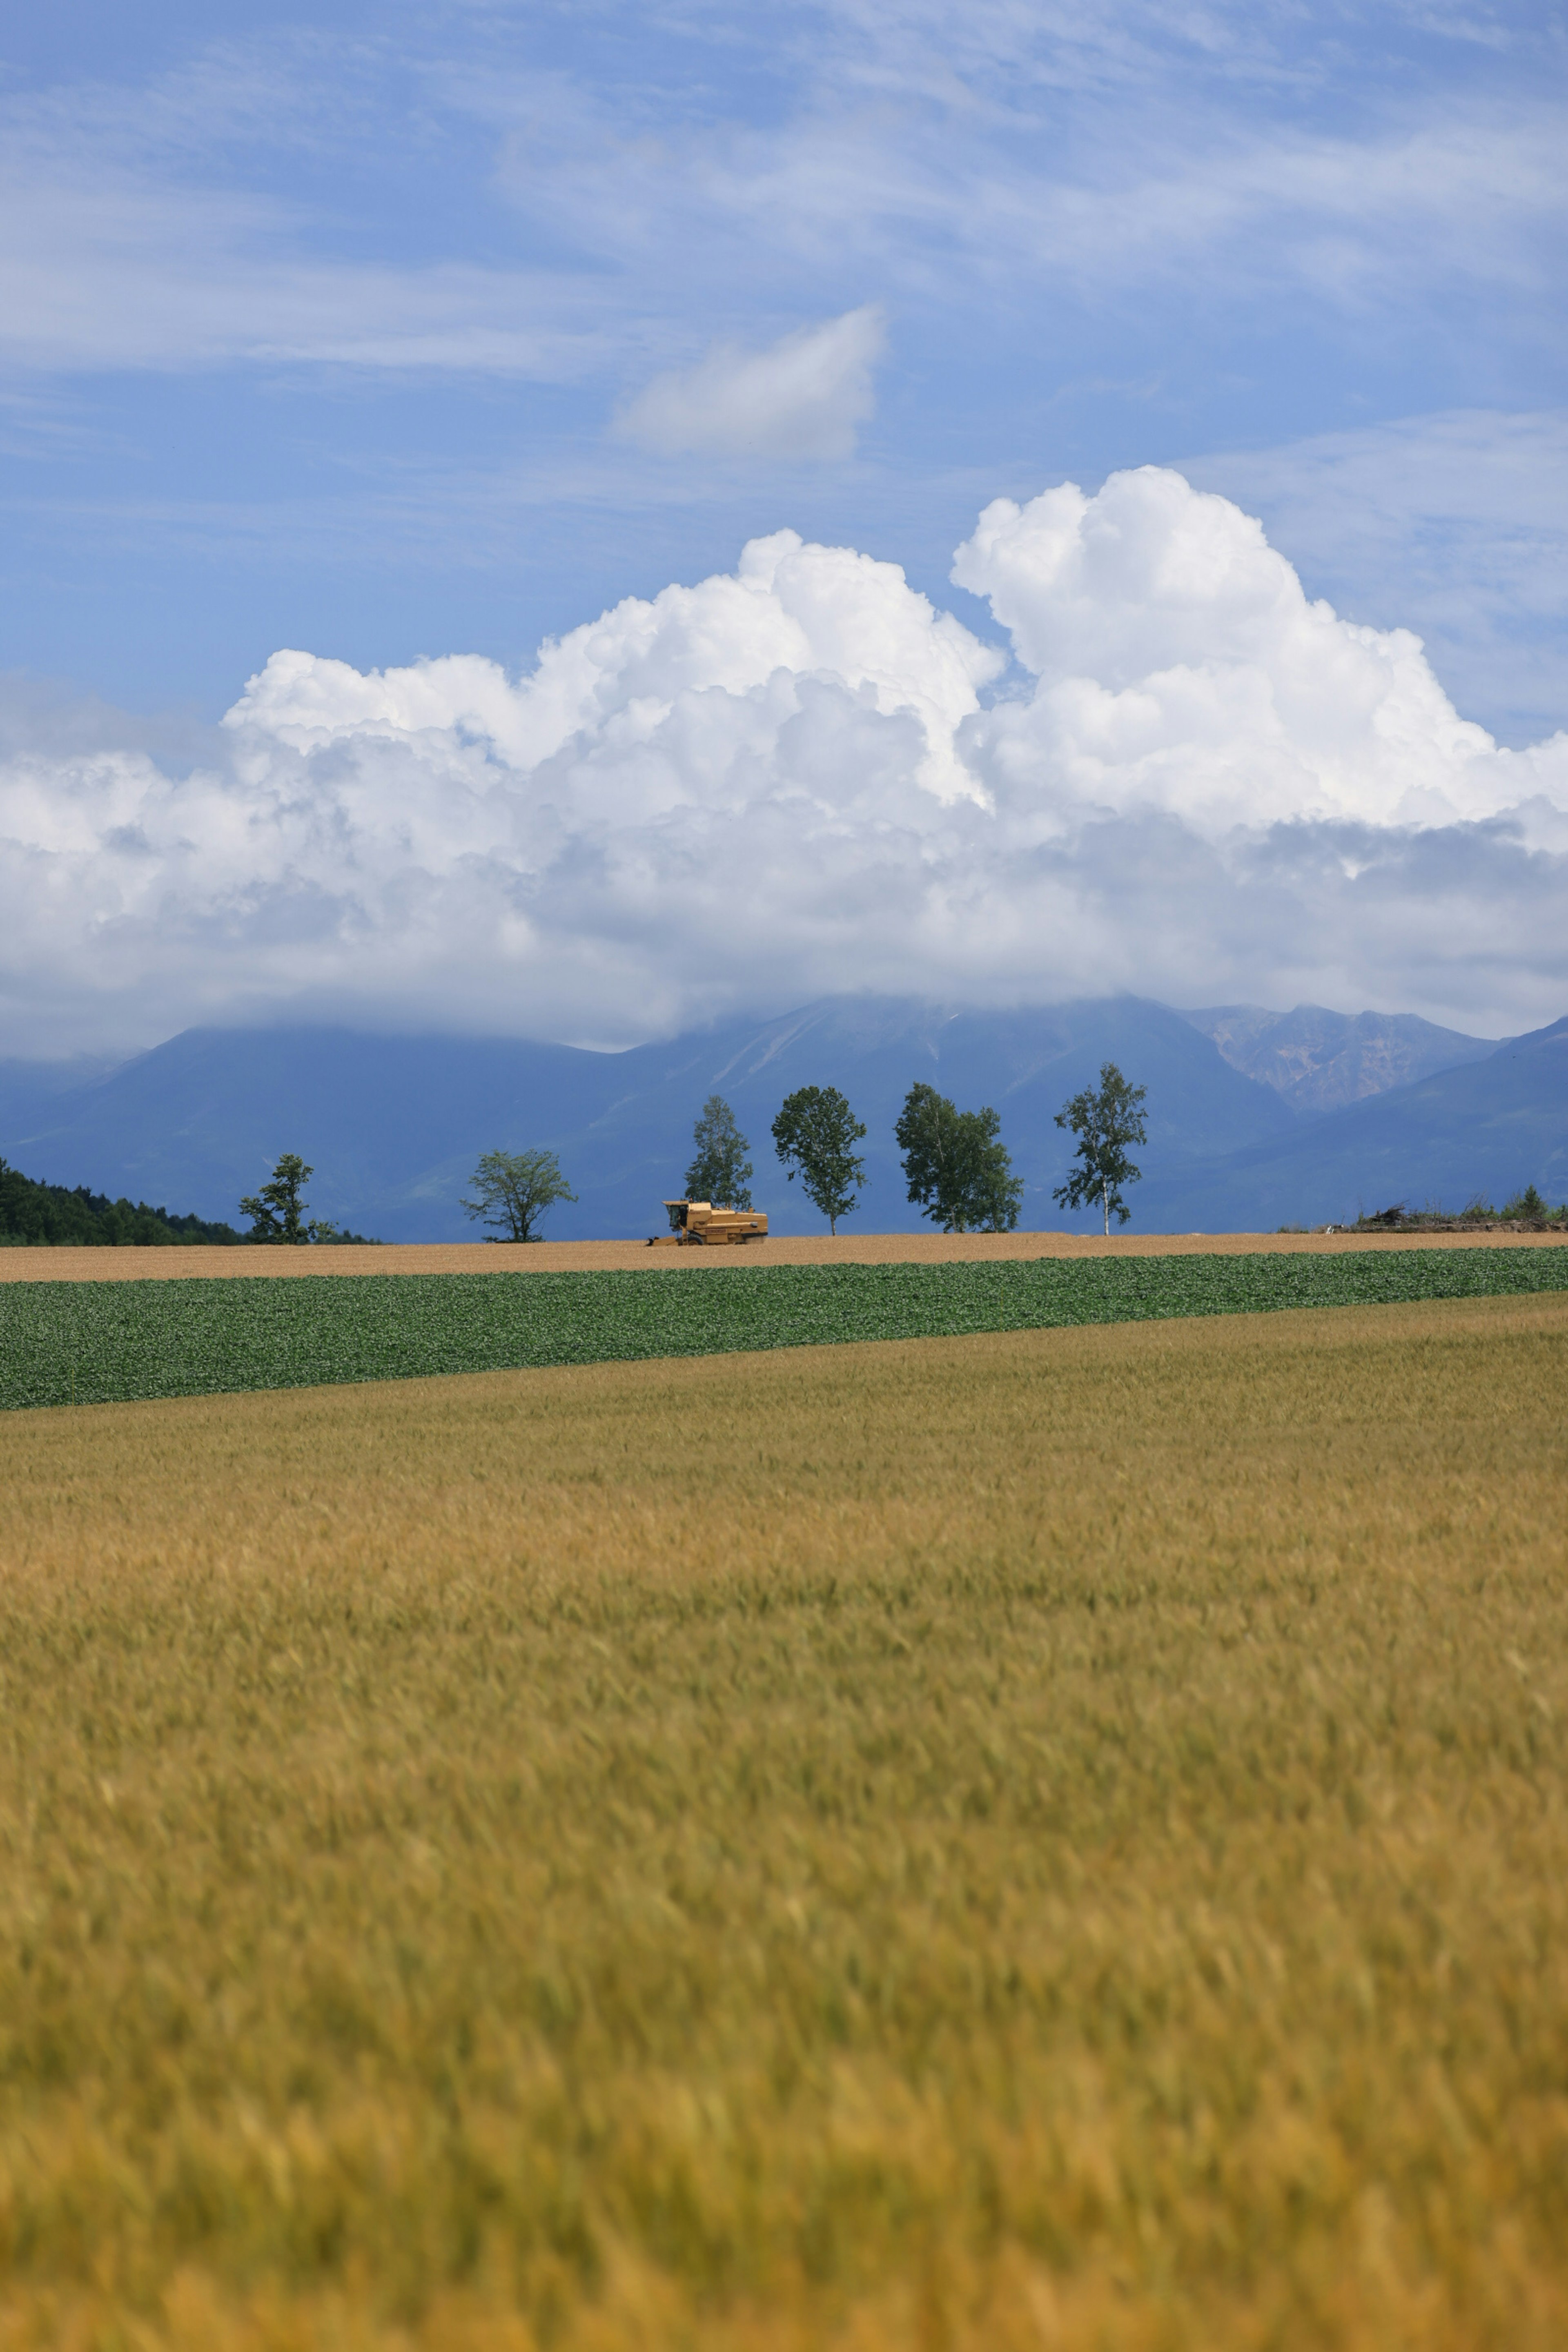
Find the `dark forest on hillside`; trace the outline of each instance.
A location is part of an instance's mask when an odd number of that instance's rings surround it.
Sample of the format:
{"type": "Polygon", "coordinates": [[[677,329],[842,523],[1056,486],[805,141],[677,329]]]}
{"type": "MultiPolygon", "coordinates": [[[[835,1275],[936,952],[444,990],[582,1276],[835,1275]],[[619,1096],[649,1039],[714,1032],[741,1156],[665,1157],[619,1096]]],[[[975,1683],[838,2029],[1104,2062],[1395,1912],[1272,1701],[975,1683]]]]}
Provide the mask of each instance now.
{"type": "Polygon", "coordinates": [[[227,1245],[240,1243],[243,1235],[226,1223],[205,1222],[194,1214],[170,1215],[166,1210],[93,1192],[85,1186],[68,1188],[32,1180],[0,1159],[0,1245],[227,1245]]]}

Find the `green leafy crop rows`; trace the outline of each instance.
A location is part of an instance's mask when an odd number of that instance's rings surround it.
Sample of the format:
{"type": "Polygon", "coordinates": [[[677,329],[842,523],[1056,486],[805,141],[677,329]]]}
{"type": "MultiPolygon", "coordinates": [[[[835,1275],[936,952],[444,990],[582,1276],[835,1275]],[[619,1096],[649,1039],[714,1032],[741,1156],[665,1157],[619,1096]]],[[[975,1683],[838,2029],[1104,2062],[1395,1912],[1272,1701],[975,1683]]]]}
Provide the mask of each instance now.
{"type": "Polygon", "coordinates": [[[174,1397],[506,1369],[756,1350],[829,1343],[1568,1289],[1568,1248],[1169,1256],[921,1265],[737,1267],[693,1272],[158,1279],[105,1283],[34,1282],[0,1286],[0,1408],[174,1397]]]}

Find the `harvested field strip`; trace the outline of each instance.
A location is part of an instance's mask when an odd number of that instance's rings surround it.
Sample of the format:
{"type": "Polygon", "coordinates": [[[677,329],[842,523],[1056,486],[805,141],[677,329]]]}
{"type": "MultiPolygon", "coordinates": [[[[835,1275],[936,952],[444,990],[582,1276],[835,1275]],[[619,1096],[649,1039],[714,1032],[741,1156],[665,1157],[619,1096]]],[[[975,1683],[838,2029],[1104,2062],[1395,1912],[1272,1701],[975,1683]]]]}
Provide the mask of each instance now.
{"type": "MultiPolygon", "coordinates": [[[[645,1241],[602,1239],[576,1242],[348,1244],[323,1249],[242,1244],[223,1247],[0,1247],[0,1284],[42,1280],[132,1280],[353,1277],[374,1275],[528,1274],[654,1270],[676,1279],[726,1270],[735,1263],[729,1251],[661,1249],[650,1253],[645,1241]]],[[[871,1233],[847,1229],[836,1237],[773,1235],[745,1255],[750,1265],[973,1263],[1163,1255],[1399,1252],[1412,1248],[1565,1249],[1568,1233],[1471,1231],[1419,1235],[1400,1232],[1163,1234],[1136,1231],[1109,1235],[1022,1230],[1006,1233],[871,1233]]]]}
{"type": "Polygon", "coordinates": [[[38,1413],[0,1422],[0,2337],[9,2352],[1562,2352],[1568,2324],[1568,1301],[1542,1297],[1160,1324],[38,1413]]]}
{"type": "Polygon", "coordinates": [[[340,1277],[87,1284],[37,1282],[0,1288],[0,1408],[118,1402],[514,1369],[767,1350],[805,1346],[1445,1298],[1521,1295],[1568,1289],[1568,1252],[1479,1250],[1223,1255],[922,1265],[729,1266],[700,1281],[673,1281],[664,1273],[340,1277]]]}

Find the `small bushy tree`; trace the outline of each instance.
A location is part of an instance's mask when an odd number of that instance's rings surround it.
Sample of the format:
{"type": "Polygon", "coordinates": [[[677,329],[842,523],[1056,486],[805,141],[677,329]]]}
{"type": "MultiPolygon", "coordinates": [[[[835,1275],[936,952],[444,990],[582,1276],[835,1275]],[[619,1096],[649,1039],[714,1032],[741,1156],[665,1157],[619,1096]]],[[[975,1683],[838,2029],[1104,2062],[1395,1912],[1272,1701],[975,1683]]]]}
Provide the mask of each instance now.
{"type": "Polygon", "coordinates": [[[707,1201],[716,1207],[750,1211],[753,1203],[748,1185],[754,1170],[745,1156],[750,1148],[747,1139],[741,1134],[733,1112],[717,1093],[708,1098],[692,1131],[697,1154],[685,1175],[686,1198],[689,1201],[707,1201]]]}
{"type": "Polygon", "coordinates": [[[1016,1226],[1023,1192],[1022,1181],[1012,1173],[1009,1153],[999,1139],[1000,1116],[989,1107],[976,1112],[962,1112],[927,1083],[916,1083],[910,1090],[895,1129],[910,1201],[922,1206],[925,1214],[946,1231],[1011,1231],[1016,1226]]]}
{"type": "Polygon", "coordinates": [[[1086,1088],[1068,1101],[1054,1121],[1058,1128],[1069,1129],[1079,1139],[1075,1155],[1079,1164],[1052,1194],[1057,1205],[1074,1210],[1094,1202],[1101,1206],[1107,1236],[1112,1214],[1123,1224],[1131,1215],[1121,1195],[1121,1186],[1141,1181],[1141,1170],[1128,1158],[1127,1146],[1146,1143],[1145,1087],[1131,1086],[1113,1062],[1102,1064],[1099,1088],[1086,1088]]]}
{"type": "Polygon", "coordinates": [[[241,1214],[253,1220],[247,1239],[254,1243],[306,1244],[311,1237],[304,1214],[308,1203],[301,1198],[303,1187],[314,1171],[298,1154],[287,1153],[280,1156],[269,1181],[261,1187],[258,1195],[243,1197],[238,1204],[241,1214]]]}
{"type": "Polygon", "coordinates": [[[550,1207],[561,1201],[574,1202],[577,1197],[569,1188],[555,1154],[542,1149],[510,1153],[496,1149],[481,1156],[471,1181],[479,1198],[460,1202],[468,1216],[494,1228],[487,1239],[527,1244],[539,1239],[535,1228],[550,1207]]]}
{"type": "Polygon", "coordinates": [[[847,1216],[856,1207],[858,1189],[865,1181],[865,1166],[852,1148],[868,1133],[865,1124],[857,1120],[846,1097],[837,1088],[808,1087],[795,1090],[784,1101],[771,1129],[778,1156],[792,1181],[798,1171],[805,1192],[836,1233],[837,1219],[847,1216]]]}
{"type": "MultiPolygon", "coordinates": [[[[302,1188],[315,1171],[296,1154],[283,1154],[278,1161],[271,1179],[256,1196],[247,1196],[239,1202],[240,1213],[253,1219],[249,1233],[241,1238],[252,1242],[299,1244],[374,1244],[374,1238],[358,1234],[330,1220],[306,1220],[302,1188]]],[[[227,1228],[213,1228],[214,1233],[226,1233],[227,1228]]]]}

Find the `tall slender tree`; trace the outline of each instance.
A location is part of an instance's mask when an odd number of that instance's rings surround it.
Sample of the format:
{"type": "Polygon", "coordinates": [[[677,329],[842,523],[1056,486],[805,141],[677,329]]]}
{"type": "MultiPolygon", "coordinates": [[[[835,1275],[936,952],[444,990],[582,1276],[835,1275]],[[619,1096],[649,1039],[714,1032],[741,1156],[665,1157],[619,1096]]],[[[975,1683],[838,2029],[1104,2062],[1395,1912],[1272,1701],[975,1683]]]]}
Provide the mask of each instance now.
{"type": "Polygon", "coordinates": [[[837,1088],[808,1087],[795,1090],[784,1101],[771,1129],[778,1156],[791,1181],[799,1172],[805,1192],[829,1222],[831,1234],[836,1234],[837,1222],[855,1210],[858,1187],[865,1181],[865,1166],[852,1148],[868,1133],[864,1123],[858,1121],[847,1099],[837,1088]]]}
{"type": "Polygon", "coordinates": [[[1075,1210],[1094,1202],[1101,1207],[1107,1237],[1112,1214],[1124,1225],[1131,1214],[1122,1197],[1121,1186],[1141,1181],[1142,1171],[1128,1156],[1128,1146],[1146,1143],[1145,1087],[1131,1086],[1113,1061],[1101,1065],[1100,1087],[1083,1089],[1068,1102],[1054,1121],[1058,1128],[1068,1129],[1079,1138],[1075,1156],[1079,1163],[1052,1196],[1058,1206],[1075,1210]]]}
{"type": "Polygon", "coordinates": [[[692,1131],[697,1153],[684,1178],[688,1201],[709,1201],[715,1206],[751,1211],[753,1202],[748,1185],[754,1170],[745,1156],[751,1147],[740,1131],[733,1112],[721,1096],[715,1094],[709,1097],[692,1131]]]}

